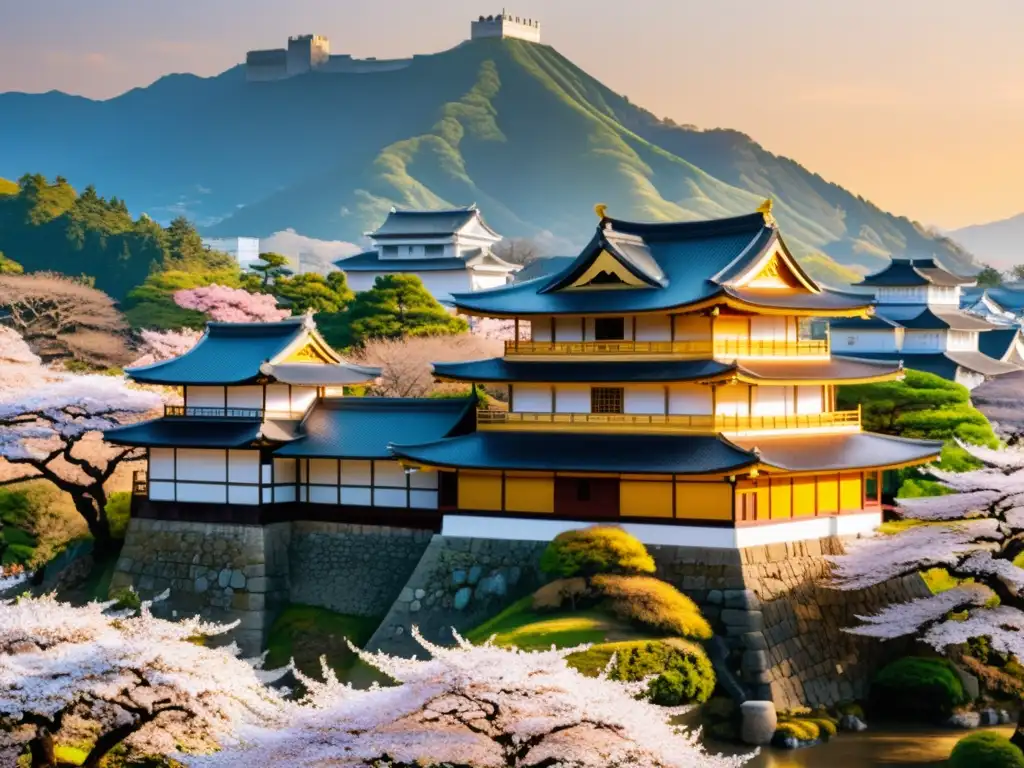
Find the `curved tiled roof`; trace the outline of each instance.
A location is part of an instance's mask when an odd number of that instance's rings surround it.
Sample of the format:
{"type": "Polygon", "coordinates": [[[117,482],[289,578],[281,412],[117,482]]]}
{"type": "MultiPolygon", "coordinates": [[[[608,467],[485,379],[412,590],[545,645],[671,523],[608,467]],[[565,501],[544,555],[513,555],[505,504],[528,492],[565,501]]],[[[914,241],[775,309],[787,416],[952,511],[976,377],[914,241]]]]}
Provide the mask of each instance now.
{"type": "Polygon", "coordinates": [[[757,464],[756,456],[719,436],[691,436],[584,433],[495,432],[479,432],[420,445],[392,445],[392,455],[429,466],[471,469],[498,469],[532,471],[610,472],[628,474],[727,474],[757,464]]]}
{"type": "Polygon", "coordinates": [[[264,439],[274,442],[286,442],[297,438],[300,422],[296,420],[259,421],[191,417],[187,418],[162,418],[112,429],[103,433],[105,441],[115,445],[151,447],[232,448],[251,447],[257,440],[264,439]]]}
{"type": "Polygon", "coordinates": [[[316,405],[304,422],[301,438],[274,452],[277,457],[380,459],[391,458],[387,445],[393,441],[415,443],[445,438],[461,427],[472,428],[477,398],[449,399],[352,398],[326,399],[316,405]]]}
{"type": "Polygon", "coordinates": [[[917,259],[903,259],[895,258],[882,270],[865,277],[858,285],[881,287],[910,287],[932,285],[943,287],[964,286],[976,284],[974,278],[959,276],[950,272],[933,258],[917,259]]]}
{"type": "Polygon", "coordinates": [[[482,226],[497,237],[487,226],[475,204],[465,207],[437,210],[407,210],[393,209],[380,227],[368,236],[374,239],[417,237],[438,237],[454,234],[473,219],[479,217],[482,226]]]}
{"type": "Polygon", "coordinates": [[[548,383],[659,383],[715,380],[737,375],[750,379],[770,381],[858,381],[890,378],[901,369],[897,361],[891,363],[865,359],[843,358],[816,361],[770,360],[748,360],[737,363],[714,360],[642,360],[618,361],[611,359],[600,361],[522,361],[506,358],[493,358],[468,362],[434,364],[434,373],[439,378],[460,381],[487,383],[543,382],[548,383]]]}
{"type": "Polygon", "coordinates": [[[735,444],[750,451],[758,450],[761,464],[791,472],[881,468],[922,461],[940,455],[943,441],[917,440],[862,432],[849,434],[805,436],[769,436],[737,438],[735,444]]]}
{"type": "Polygon", "coordinates": [[[1000,361],[1005,357],[1020,335],[1021,331],[1017,325],[1004,328],[998,328],[979,335],[979,350],[987,356],[1000,361]]]}
{"type": "Polygon", "coordinates": [[[818,288],[798,265],[794,267],[805,281],[819,292],[797,293],[735,288],[725,284],[753,265],[777,241],[785,248],[776,229],[767,225],[761,213],[709,221],[665,223],[642,223],[603,218],[594,239],[572,263],[561,271],[489,290],[453,295],[455,306],[469,313],[498,316],[560,314],[616,314],[654,312],[678,308],[719,298],[771,309],[789,309],[827,312],[850,312],[868,308],[872,300],[866,295],[846,294],[818,288]],[[630,236],[632,252],[618,259],[632,272],[649,284],[646,288],[599,290],[559,290],[601,252],[600,244],[616,236],[630,236]]]}

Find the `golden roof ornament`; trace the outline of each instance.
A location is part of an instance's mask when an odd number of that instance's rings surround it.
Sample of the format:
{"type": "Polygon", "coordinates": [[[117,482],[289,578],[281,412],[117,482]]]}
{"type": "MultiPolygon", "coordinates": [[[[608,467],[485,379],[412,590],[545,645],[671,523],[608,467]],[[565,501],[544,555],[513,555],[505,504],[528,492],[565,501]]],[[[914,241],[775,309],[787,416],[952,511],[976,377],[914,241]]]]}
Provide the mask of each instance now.
{"type": "Polygon", "coordinates": [[[771,228],[776,228],[777,224],[776,220],[772,213],[773,205],[773,200],[768,197],[755,212],[763,214],[765,225],[771,228]]]}
{"type": "Polygon", "coordinates": [[[607,218],[607,204],[598,204],[594,206],[594,211],[598,218],[603,221],[607,218]]]}

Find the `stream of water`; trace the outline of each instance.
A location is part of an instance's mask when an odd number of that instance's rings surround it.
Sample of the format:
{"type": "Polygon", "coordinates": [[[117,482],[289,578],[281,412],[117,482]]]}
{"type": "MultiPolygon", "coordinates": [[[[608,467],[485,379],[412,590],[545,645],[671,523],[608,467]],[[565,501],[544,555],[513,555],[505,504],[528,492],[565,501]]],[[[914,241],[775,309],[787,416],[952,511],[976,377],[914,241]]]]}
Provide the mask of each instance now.
{"type": "MultiPolygon", "coordinates": [[[[892,766],[924,768],[942,768],[956,742],[973,731],[926,728],[878,728],[859,734],[840,734],[829,742],[815,747],[796,750],[783,750],[765,749],[757,757],[747,764],[746,768],[870,768],[892,766]]],[[[709,741],[708,751],[729,754],[742,754],[745,750],[732,745],[728,746],[709,741]]],[[[989,729],[1010,737],[1014,729],[1009,727],[989,729]]]]}

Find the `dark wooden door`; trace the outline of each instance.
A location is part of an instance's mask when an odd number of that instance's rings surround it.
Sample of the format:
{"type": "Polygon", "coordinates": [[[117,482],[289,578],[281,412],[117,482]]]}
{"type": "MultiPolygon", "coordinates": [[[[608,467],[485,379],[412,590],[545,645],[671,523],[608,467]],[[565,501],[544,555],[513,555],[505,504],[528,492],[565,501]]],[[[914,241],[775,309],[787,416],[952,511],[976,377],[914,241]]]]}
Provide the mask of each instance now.
{"type": "Polygon", "coordinates": [[[456,472],[444,471],[438,471],[438,505],[440,509],[448,509],[453,510],[457,508],[458,504],[458,478],[456,472]]]}
{"type": "Polygon", "coordinates": [[[570,517],[593,518],[618,518],[620,505],[619,482],[618,478],[579,478],[557,477],[555,483],[555,514],[570,517]]]}

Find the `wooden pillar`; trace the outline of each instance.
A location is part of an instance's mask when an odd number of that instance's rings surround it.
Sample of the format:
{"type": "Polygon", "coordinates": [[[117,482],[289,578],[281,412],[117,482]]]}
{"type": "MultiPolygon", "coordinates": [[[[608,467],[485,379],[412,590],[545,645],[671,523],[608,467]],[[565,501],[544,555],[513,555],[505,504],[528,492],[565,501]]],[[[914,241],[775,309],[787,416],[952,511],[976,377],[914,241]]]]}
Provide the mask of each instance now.
{"type": "Polygon", "coordinates": [[[517,316],[514,321],[514,348],[518,353],[519,347],[520,330],[519,323],[519,319],[517,316]]]}

